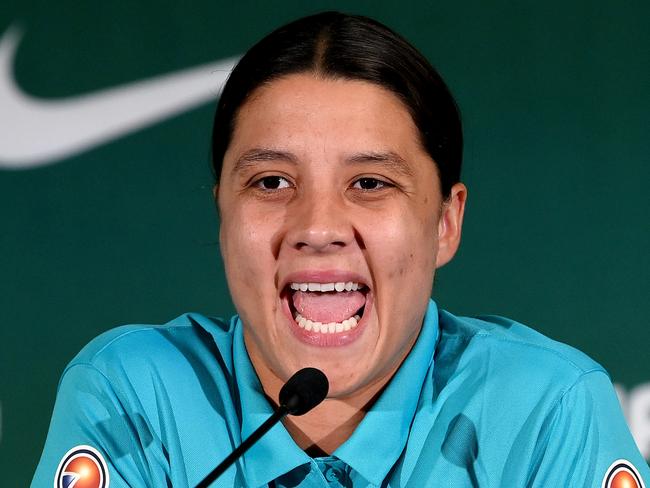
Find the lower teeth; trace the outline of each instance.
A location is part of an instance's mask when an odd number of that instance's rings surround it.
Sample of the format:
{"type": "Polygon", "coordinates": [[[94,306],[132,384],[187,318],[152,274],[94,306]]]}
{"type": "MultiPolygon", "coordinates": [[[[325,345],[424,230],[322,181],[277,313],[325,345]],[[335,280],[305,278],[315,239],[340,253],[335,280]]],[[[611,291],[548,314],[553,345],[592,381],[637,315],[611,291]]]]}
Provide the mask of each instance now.
{"type": "Polygon", "coordinates": [[[334,333],[346,331],[356,328],[360,319],[360,315],[356,315],[347,319],[342,322],[333,322],[327,323],[315,322],[305,318],[298,314],[296,314],[295,319],[296,323],[302,328],[307,331],[310,331],[322,333],[334,333]]]}

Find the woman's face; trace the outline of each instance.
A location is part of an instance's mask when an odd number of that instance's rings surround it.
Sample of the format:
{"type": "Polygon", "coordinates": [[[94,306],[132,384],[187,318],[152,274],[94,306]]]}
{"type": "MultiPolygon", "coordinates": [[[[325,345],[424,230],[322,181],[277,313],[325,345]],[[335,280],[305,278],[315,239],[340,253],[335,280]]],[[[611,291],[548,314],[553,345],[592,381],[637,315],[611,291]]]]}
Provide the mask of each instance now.
{"type": "Polygon", "coordinates": [[[458,246],[465,194],[463,185],[455,185],[450,201],[443,204],[435,165],[419,143],[418,132],[407,109],[395,95],[380,86],[361,81],[323,79],[310,74],[297,74],[278,79],[256,90],[239,112],[230,146],[225,155],[217,195],[221,218],[220,243],[232,299],[243,321],[245,342],[253,364],[264,385],[281,383],[302,367],[313,366],[323,370],[330,380],[330,397],[343,398],[387,382],[417,339],[431,290],[435,269],[450,260],[458,246]]]}

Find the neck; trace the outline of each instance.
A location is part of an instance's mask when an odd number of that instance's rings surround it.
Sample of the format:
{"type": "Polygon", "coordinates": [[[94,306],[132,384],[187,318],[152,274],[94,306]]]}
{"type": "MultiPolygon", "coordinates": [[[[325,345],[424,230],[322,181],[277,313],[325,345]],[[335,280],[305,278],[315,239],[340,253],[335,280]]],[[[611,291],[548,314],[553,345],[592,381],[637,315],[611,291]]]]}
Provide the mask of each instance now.
{"type": "MultiPolygon", "coordinates": [[[[301,416],[286,416],[283,424],[298,446],[312,456],[319,456],[331,454],[350,437],[393,376],[410,350],[418,335],[405,350],[404,357],[400,357],[386,373],[381,375],[372,382],[347,394],[331,396],[326,399],[311,411],[301,416]]],[[[284,383],[262,361],[258,361],[259,355],[255,353],[255,349],[249,346],[245,332],[244,337],[252,364],[258,376],[268,400],[274,404],[284,383]]]]}
{"type": "Polygon", "coordinates": [[[362,405],[347,400],[333,399],[327,399],[307,414],[300,416],[290,416],[285,418],[284,423],[285,427],[298,446],[312,456],[320,456],[329,455],[348,439],[357,427],[380,392],[377,392],[362,405]]]}
{"type": "MultiPolygon", "coordinates": [[[[328,398],[309,412],[301,416],[288,416],[283,420],[283,424],[298,446],[313,457],[329,455],[348,439],[363,419],[366,413],[375,402],[392,376],[394,372],[381,380],[369,385],[349,396],[328,398]]],[[[274,376],[269,377],[265,375],[261,378],[263,388],[270,402],[274,404],[283,383],[274,376]]]]}

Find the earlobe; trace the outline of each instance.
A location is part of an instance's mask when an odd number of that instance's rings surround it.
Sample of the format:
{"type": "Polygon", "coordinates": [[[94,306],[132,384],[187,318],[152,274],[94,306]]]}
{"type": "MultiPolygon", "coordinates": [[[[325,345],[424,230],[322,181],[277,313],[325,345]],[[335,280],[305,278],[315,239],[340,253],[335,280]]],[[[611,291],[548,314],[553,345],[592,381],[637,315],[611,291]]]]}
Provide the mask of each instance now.
{"type": "Polygon", "coordinates": [[[460,244],[462,229],[463,218],[467,196],[467,189],[463,183],[456,183],[451,189],[449,197],[443,204],[438,227],[438,249],[436,259],[436,268],[440,268],[449,262],[455,254],[460,244]]]}

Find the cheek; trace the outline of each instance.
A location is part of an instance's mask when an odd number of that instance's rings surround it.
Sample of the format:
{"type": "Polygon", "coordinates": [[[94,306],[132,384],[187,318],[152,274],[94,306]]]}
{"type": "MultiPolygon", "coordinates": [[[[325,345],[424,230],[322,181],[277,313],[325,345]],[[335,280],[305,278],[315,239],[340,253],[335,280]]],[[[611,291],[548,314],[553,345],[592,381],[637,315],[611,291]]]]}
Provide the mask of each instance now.
{"type": "Polygon", "coordinates": [[[245,207],[229,210],[228,218],[222,219],[220,233],[221,250],[233,299],[263,295],[262,283],[268,283],[268,273],[274,273],[275,268],[273,263],[272,244],[273,229],[269,225],[269,219],[259,219],[245,207]]]}
{"type": "Polygon", "coordinates": [[[376,252],[371,258],[375,261],[376,269],[383,268],[387,273],[387,279],[426,279],[435,269],[435,259],[437,244],[437,227],[435,215],[431,213],[402,211],[389,218],[384,218],[380,226],[369,226],[368,231],[373,237],[367,239],[373,242],[373,247],[376,252]]]}

